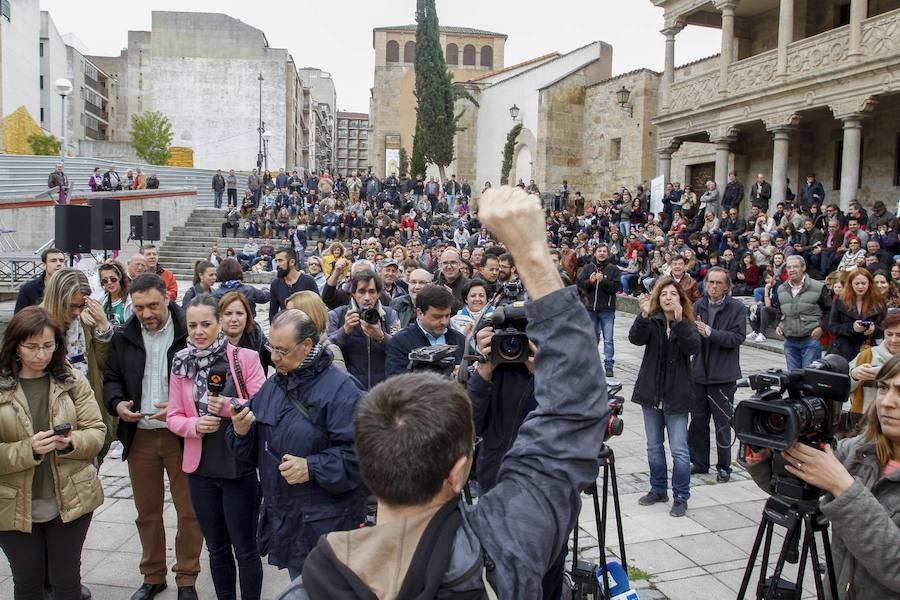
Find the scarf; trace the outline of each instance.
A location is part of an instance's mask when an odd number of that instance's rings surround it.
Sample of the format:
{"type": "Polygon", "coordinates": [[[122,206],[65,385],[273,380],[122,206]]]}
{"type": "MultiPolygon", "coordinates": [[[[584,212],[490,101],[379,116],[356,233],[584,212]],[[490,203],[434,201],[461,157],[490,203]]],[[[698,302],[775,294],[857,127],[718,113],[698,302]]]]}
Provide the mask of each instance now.
{"type": "Polygon", "coordinates": [[[194,399],[198,406],[198,416],[208,415],[207,404],[207,383],[209,368],[224,355],[229,344],[223,332],[217,339],[205,349],[199,350],[188,340],[187,347],[177,352],[173,358],[172,373],[179,377],[192,379],[194,383],[194,399]]]}

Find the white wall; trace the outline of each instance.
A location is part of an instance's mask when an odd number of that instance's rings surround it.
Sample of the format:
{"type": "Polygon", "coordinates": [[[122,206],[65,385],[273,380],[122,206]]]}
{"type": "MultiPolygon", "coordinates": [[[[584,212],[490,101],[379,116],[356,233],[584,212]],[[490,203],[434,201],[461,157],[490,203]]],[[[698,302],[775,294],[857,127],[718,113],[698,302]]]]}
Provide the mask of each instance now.
{"type": "Polygon", "coordinates": [[[21,106],[25,106],[35,121],[40,122],[40,97],[39,82],[40,68],[39,49],[40,27],[40,9],[38,0],[18,0],[11,5],[11,21],[0,17],[0,26],[2,30],[2,61],[3,65],[2,82],[2,115],[7,116],[21,106]]]}
{"type": "MultiPolygon", "coordinates": [[[[478,128],[476,149],[476,182],[471,182],[473,189],[482,185],[484,181],[491,181],[494,186],[499,184],[502,165],[502,155],[507,135],[514,124],[508,111],[514,103],[520,110],[519,117],[525,129],[529,130],[536,140],[538,128],[539,90],[548,84],[578,68],[587,65],[602,56],[604,45],[598,41],[583,48],[571,52],[556,59],[541,64],[533,69],[520,72],[483,90],[479,102],[478,128]]],[[[536,148],[532,148],[532,158],[536,155],[536,148]]]]}
{"type": "Polygon", "coordinates": [[[62,135],[62,125],[61,121],[62,99],[55,91],[54,86],[56,79],[67,76],[67,57],[65,44],[48,12],[44,10],[41,14],[42,24],[42,31],[41,42],[43,46],[43,56],[41,60],[41,74],[44,78],[44,88],[41,92],[41,106],[44,110],[44,120],[40,123],[39,114],[35,116],[43,128],[59,139],[62,135]]]}

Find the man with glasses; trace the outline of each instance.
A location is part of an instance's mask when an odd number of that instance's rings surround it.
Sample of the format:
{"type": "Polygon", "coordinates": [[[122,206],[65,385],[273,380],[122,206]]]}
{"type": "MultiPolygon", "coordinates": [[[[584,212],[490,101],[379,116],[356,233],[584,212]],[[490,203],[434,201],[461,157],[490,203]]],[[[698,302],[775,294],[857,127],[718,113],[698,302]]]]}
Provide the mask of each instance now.
{"type": "Polygon", "coordinates": [[[463,293],[470,280],[464,276],[461,271],[462,260],[460,252],[455,248],[447,248],[441,254],[439,260],[439,273],[435,281],[436,285],[442,285],[448,288],[454,296],[456,300],[453,308],[454,313],[462,308],[464,302],[463,293]]]}
{"type": "Polygon", "coordinates": [[[38,305],[42,302],[45,288],[53,274],[65,267],[65,253],[57,248],[47,248],[41,255],[42,262],[44,266],[44,271],[39,275],[23,284],[18,291],[14,312],[18,311],[29,306],[38,305]]]}
{"type": "Polygon", "coordinates": [[[730,296],[731,281],[728,271],[720,267],[713,267],[705,274],[704,297],[694,304],[695,321],[701,340],[701,348],[692,361],[692,378],[694,397],[688,439],[693,473],[708,473],[710,466],[709,422],[711,416],[714,424],[717,453],[716,469],[718,482],[729,482],[731,471],[731,421],[736,381],[742,377],[740,365],[740,348],[745,338],[746,310],[742,302],[730,296]]]}
{"type": "Polygon", "coordinates": [[[419,291],[429,284],[433,281],[433,275],[425,269],[418,268],[412,271],[407,280],[408,286],[408,294],[394,298],[389,305],[396,311],[399,319],[401,329],[406,328],[416,315],[416,301],[419,291]]]}

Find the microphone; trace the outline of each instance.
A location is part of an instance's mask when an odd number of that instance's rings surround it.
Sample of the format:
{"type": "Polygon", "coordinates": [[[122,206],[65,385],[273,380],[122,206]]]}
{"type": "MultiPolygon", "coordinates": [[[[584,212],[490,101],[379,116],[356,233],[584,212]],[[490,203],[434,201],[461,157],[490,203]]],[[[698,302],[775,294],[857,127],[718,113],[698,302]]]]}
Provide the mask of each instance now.
{"type": "Polygon", "coordinates": [[[207,386],[209,395],[214,396],[220,396],[225,387],[229,370],[227,363],[217,363],[211,367],[208,375],[207,386]]]}

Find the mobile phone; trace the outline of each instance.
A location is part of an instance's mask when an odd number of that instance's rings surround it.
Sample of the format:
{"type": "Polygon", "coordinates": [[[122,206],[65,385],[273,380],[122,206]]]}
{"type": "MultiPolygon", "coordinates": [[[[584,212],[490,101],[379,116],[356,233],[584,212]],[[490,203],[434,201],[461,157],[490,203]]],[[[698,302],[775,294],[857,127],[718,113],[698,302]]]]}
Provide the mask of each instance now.
{"type": "Polygon", "coordinates": [[[873,323],[872,321],[860,321],[860,325],[866,328],[870,327],[873,323]]]}
{"type": "Polygon", "coordinates": [[[69,423],[65,423],[54,426],[53,429],[55,435],[59,435],[65,438],[69,434],[72,429],[72,425],[69,423]]]}
{"type": "Polygon", "coordinates": [[[248,407],[246,405],[242,404],[235,398],[231,398],[230,402],[231,402],[232,413],[239,413],[248,407]]]}

